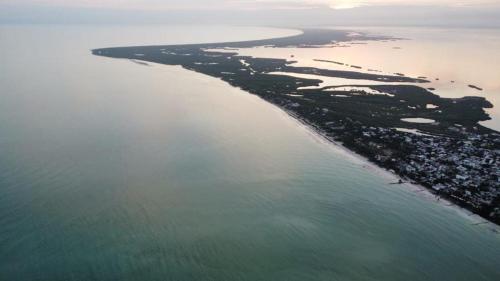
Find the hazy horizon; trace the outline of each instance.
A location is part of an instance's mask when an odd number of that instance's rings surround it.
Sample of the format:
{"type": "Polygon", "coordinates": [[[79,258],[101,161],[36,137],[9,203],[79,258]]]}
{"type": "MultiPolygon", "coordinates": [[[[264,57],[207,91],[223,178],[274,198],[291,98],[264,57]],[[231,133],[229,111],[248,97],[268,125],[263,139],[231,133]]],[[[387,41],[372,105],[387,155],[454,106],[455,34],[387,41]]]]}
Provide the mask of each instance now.
{"type": "Polygon", "coordinates": [[[120,24],[228,24],[291,26],[322,25],[376,25],[484,27],[500,27],[500,0],[470,1],[462,1],[445,0],[416,2],[404,0],[376,0],[352,1],[340,0],[336,1],[310,0],[273,0],[237,1],[217,0],[203,1],[202,5],[198,1],[162,0],[143,0],[109,1],[79,0],[69,2],[57,0],[0,0],[0,23],[51,23],[70,24],[75,23],[96,24],[113,23],[120,24]]]}

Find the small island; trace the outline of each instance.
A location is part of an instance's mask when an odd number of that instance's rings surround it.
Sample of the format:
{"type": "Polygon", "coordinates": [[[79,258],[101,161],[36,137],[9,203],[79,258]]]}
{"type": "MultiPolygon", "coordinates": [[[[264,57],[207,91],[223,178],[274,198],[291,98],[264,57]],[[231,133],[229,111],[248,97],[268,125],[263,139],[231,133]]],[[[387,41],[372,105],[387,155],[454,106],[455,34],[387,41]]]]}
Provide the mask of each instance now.
{"type": "MultiPolygon", "coordinates": [[[[256,95],[286,111],[292,116],[305,123],[333,142],[339,143],[384,168],[400,176],[403,180],[422,185],[438,196],[449,200],[495,223],[500,224],[500,133],[483,126],[478,122],[490,119],[484,109],[493,106],[483,97],[443,98],[418,85],[429,82],[426,77],[411,78],[400,73],[393,75],[381,75],[372,73],[293,66],[293,62],[284,59],[258,58],[238,55],[237,48],[275,47],[315,48],[341,42],[354,42],[350,32],[325,29],[305,29],[301,35],[280,38],[239,42],[180,45],[107,48],[91,50],[94,55],[171,65],[180,65],[186,69],[219,78],[233,86],[256,95]],[[362,82],[349,85],[319,87],[322,80],[296,77],[303,74],[348,79],[362,82]],[[364,85],[362,80],[378,81],[381,85],[364,85]]],[[[391,38],[361,34],[355,37],[356,41],[387,40],[391,38]]],[[[315,60],[342,65],[344,64],[336,61],[315,60]]]]}
{"type": "Polygon", "coordinates": [[[481,91],[483,91],[483,89],[477,86],[471,84],[467,86],[469,87],[476,90],[481,91]]]}

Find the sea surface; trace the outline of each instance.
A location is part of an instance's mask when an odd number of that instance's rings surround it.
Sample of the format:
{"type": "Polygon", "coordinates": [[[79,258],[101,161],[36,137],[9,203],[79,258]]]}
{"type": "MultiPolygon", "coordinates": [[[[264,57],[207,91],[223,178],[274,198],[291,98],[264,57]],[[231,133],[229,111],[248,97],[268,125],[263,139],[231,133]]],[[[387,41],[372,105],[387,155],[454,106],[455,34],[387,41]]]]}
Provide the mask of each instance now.
{"type": "Polygon", "coordinates": [[[91,55],[90,49],[111,46],[186,43],[242,40],[291,35],[298,31],[266,28],[213,26],[60,26],[2,25],[0,33],[0,280],[302,280],[500,280],[500,236],[480,220],[436,201],[405,185],[389,185],[395,180],[341,149],[327,142],[277,108],[220,80],[171,66],[143,65],[127,60],[110,59],[91,55]]]}

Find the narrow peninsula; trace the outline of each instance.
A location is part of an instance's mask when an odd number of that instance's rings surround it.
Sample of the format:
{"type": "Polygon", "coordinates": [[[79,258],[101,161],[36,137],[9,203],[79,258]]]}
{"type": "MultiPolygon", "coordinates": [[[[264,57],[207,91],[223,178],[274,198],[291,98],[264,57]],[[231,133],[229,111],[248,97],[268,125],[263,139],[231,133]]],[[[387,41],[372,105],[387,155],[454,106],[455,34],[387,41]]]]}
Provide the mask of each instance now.
{"type": "Polygon", "coordinates": [[[399,74],[385,75],[356,71],[337,70],[294,66],[294,61],[283,59],[261,58],[238,55],[237,49],[259,47],[279,48],[283,47],[314,48],[329,46],[341,42],[387,40],[391,38],[362,35],[353,38],[348,31],[324,29],[306,29],[299,35],[280,38],[239,42],[158,46],[144,46],[95,49],[91,53],[101,56],[172,65],[179,65],[186,69],[219,78],[231,85],[253,94],[283,109],[294,117],[309,125],[326,137],[367,158],[378,165],[398,175],[403,179],[426,187],[437,196],[445,198],[495,223],[500,225],[500,134],[478,123],[490,119],[484,109],[493,106],[483,97],[442,98],[420,85],[429,82],[425,77],[414,78],[399,74]],[[349,79],[360,83],[320,87],[322,80],[303,78],[301,76],[311,75],[349,79]]]}

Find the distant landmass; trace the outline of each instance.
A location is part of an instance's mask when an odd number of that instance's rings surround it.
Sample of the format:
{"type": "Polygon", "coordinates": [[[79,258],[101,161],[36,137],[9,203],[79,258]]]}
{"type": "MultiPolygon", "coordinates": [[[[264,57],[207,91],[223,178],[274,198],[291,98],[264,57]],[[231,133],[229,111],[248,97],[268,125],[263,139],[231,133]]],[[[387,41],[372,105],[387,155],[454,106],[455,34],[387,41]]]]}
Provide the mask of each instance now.
{"type": "MultiPolygon", "coordinates": [[[[172,65],[179,65],[187,69],[222,79],[231,85],[240,88],[284,109],[289,114],[307,124],[331,141],[339,143],[384,168],[399,175],[404,180],[425,186],[439,197],[445,198],[493,222],[500,224],[500,171],[499,164],[500,134],[478,123],[490,119],[484,109],[493,106],[483,97],[443,98],[418,85],[429,82],[426,77],[411,78],[399,72],[394,75],[381,75],[372,73],[293,66],[293,62],[284,59],[258,58],[238,55],[237,48],[269,47],[318,48],[338,42],[378,40],[392,40],[388,37],[360,34],[353,39],[351,32],[325,29],[305,29],[301,35],[271,39],[237,42],[181,45],[105,48],[92,50],[93,55],[172,65]],[[319,87],[321,80],[275,74],[308,74],[355,80],[379,81],[381,85],[365,85],[361,82],[350,85],[319,87]]],[[[342,65],[335,61],[322,61],[342,65]]]]}

